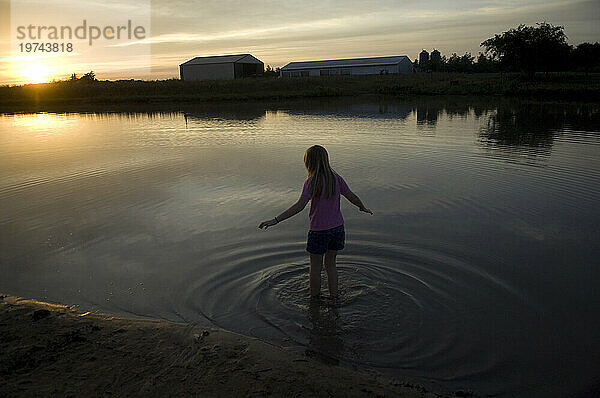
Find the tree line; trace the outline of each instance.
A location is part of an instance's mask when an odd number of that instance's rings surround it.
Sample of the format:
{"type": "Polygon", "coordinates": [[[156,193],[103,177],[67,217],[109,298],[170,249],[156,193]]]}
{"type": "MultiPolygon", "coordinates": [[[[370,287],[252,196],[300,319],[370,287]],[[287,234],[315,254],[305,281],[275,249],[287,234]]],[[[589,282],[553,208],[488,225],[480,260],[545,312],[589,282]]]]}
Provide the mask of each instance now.
{"type": "Polygon", "coordinates": [[[481,43],[485,50],[474,57],[469,51],[462,55],[454,53],[449,57],[442,56],[438,59],[429,60],[423,66],[415,59],[415,67],[423,71],[465,72],[469,73],[484,72],[523,72],[532,77],[536,72],[575,71],[583,71],[587,74],[600,66],[600,43],[584,43],[574,46],[567,44],[563,26],[555,26],[549,23],[543,22],[534,26],[520,25],[505,32],[497,34],[481,43]]]}

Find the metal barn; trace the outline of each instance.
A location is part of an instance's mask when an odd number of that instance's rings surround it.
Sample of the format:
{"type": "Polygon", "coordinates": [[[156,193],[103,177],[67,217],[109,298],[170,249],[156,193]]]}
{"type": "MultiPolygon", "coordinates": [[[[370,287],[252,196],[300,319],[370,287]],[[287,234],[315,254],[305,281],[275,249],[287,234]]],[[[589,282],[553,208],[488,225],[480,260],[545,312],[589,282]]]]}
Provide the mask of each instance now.
{"type": "Polygon", "coordinates": [[[408,74],[413,72],[413,64],[407,56],[390,56],[386,57],[359,58],[315,61],[299,62],[292,62],[281,68],[282,77],[318,76],[347,75],[368,75],[391,74],[408,74]]]}
{"type": "Polygon", "coordinates": [[[239,54],[237,55],[209,56],[210,57],[196,57],[187,61],[180,65],[180,78],[185,81],[200,80],[218,80],[220,79],[229,80],[248,77],[262,76],[264,71],[264,63],[250,54],[239,54]]]}

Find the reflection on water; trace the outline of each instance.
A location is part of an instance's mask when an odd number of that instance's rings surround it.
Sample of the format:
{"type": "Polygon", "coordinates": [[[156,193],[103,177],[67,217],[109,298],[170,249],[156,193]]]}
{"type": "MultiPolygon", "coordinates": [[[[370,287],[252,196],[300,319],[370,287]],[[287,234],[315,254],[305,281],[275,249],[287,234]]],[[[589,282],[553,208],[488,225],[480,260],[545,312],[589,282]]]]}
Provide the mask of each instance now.
{"type": "Polygon", "coordinates": [[[80,305],[85,308],[205,324],[210,323],[294,349],[328,363],[373,368],[445,391],[468,387],[479,394],[560,396],[587,393],[597,389],[595,369],[599,368],[600,302],[596,241],[600,166],[598,105],[591,104],[561,104],[481,98],[433,98],[398,101],[316,100],[269,104],[205,104],[171,105],[149,112],[132,109],[127,113],[16,114],[0,116],[0,291],[80,305]],[[334,166],[376,214],[367,218],[346,202],[341,205],[347,227],[347,246],[339,255],[340,301],[310,301],[308,293],[308,258],[305,252],[307,212],[264,232],[256,225],[296,200],[305,177],[302,159],[304,150],[313,143],[327,146],[334,166]]]}
{"type": "Polygon", "coordinates": [[[408,118],[414,110],[413,106],[403,103],[390,103],[386,102],[376,103],[357,103],[346,101],[312,101],[296,103],[281,107],[287,114],[294,115],[307,115],[339,118],[382,119],[402,120],[408,118]]]}
{"type": "Polygon", "coordinates": [[[314,357],[327,364],[334,365],[339,365],[339,360],[344,350],[344,342],[342,336],[341,320],[339,312],[335,304],[323,302],[323,300],[311,300],[307,317],[312,326],[308,332],[309,337],[305,352],[307,356],[314,357]]]}
{"type": "Polygon", "coordinates": [[[546,148],[550,150],[555,136],[563,129],[567,119],[564,112],[558,112],[550,110],[545,110],[543,104],[530,104],[516,107],[506,106],[498,107],[494,113],[490,115],[482,129],[480,135],[483,142],[496,146],[510,146],[519,147],[524,146],[546,148]]]}
{"type": "Polygon", "coordinates": [[[249,122],[258,120],[264,117],[267,110],[263,104],[257,103],[249,103],[242,106],[236,103],[215,104],[210,104],[188,108],[182,112],[187,124],[187,120],[206,121],[214,120],[233,121],[247,121],[249,122]]]}

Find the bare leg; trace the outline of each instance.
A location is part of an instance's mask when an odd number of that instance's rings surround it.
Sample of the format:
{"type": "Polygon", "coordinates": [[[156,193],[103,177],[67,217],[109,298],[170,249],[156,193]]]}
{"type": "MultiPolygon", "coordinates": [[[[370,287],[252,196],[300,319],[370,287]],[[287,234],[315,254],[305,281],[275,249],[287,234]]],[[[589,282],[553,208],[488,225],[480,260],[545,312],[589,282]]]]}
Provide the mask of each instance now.
{"type": "Polygon", "coordinates": [[[330,295],[333,298],[338,296],[338,275],[336,265],[336,260],[337,250],[328,250],[325,254],[323,258],[324,265],[327,275],[328,286],[330,295]]]}
{"type": "Polygon", "coordinates": [[[310,293],[311,297],[315,297],[319,296],[321,287],[321,267],[323,263],[323,255],[310,253],[310,271],[309,275],[310,285],[310,293]]]}

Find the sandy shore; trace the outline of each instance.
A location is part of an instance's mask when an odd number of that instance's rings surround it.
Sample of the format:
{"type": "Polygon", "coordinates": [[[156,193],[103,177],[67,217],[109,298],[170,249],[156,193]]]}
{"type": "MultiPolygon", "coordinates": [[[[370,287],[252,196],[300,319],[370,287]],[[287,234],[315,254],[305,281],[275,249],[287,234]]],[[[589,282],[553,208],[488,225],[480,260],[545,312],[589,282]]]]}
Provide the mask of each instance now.
{"type": "Polygon", "coordinates": [[[96,313],[83,314],[70,307],[0,295],[0,396],[222,396],[226,397],[241,396],[370,396],[433,397],[437,395],[418,387],[387,379],[375,373],[357,371],[320,362],[316,359],[284,351],[259,340],[218,329],[203,329],[190,325],[150,319],[134,319],[96,313]]]}

